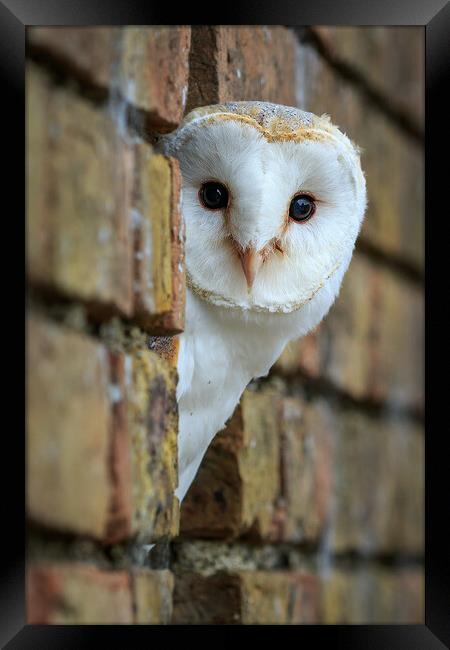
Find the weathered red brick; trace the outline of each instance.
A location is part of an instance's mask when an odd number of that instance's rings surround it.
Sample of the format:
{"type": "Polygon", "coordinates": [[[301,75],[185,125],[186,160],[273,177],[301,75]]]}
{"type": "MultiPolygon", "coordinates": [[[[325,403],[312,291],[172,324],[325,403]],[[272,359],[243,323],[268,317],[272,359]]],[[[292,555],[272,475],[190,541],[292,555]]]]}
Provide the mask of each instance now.
{"type": "Polygon", "coordinates": [[[280,372],[290,374],[300,370],[313,378],[324,378],[340,389],[358,399],[366,399],[418,410],[423,406],[423,380],[424,376],[423,337],[424,330],[423,297],[420,287],[380,265],[374,265],[361,254],[355,254],[343,283],[340,294],[330,312],[316,331],[304,338],[290,343],[277,363],[277,368],[280,372]]]}
{"type": "Polygon", "coordinates": [[[111,429],[108,464],[109,470],[110,490],[111,494],[108,519],[103,539],[108,543],[120,541],[130,536],[131,532],[132,507],[131,482],[130,443],[128,420],[127,403],[126,369],[127,359],[125,354],[109,352],[109,386],[111,407],[111,429]]]}
{"type": "Polygon", "coordinates": [[[143,568],[135,568],[131,571],[134,611],[134,623],[141,624],[166,624],[170,623],[172,615],[172,597],[174,582],[173,574],[167,570],[151,570],[143,568]]]}
{"type": "Polygon", "coordinates": [[[333,472],[333,427],[329,412],[320,401],[310,404],[299,396],[284,398],[282,402],[282,431],[280,444],[281,456],[280,460],[281,488],[277,504],[278,537],[282,540],[294,542],[316,542],[323,537],[329,520],[333,496],[332,480],[333,472]]]}
{"type": "Polygon", "coordinates": [[[239,406],[224,431],[219,433],[209,447],[198,473],[183,503],[181,514],[181,530],[183,534],[205,537],[235,537],[245,533],[258,536],[270,536],[273,526],[273,512],[274,502],[279,491],[279,395],[270,389],[259,392],[245,391],[239,406]]]}
{"type": "Polygon", "coordinates": [[[131,624],[133,620],[130,576],[124,571],[102,571],[91,565],[78,563],[42,563],[28,565],[26,586],[27,604],[27,624],[131,624]]]}
{"type": "Polygon", "coordinates": [[[270,101],[281,104],[295,105],[295,36],[287,28],[281,27],[237,26],[193,26],[190,59],[190,78],[187,111],[199,106],[229,101],[252,100],[270,101]]]}
{"type": "Polygon", "coordinates": [[[74,72],[91,83],[100,86],[107,87],[112,79],[113,67],[117,59],[119,50],[117,46],[120,36],[120,29],[112,27],[92,27],[88,26],[79,28],[54,26],[50,27],[33,27],[27,27],[27,45],[31,51],[46,52],[56,58],[57,61],[66,66],[69,71],[74,72]]]}
{"type": "Polygon", "coordinates": [[[181,214],[180,203],[181,177],[177,160],[159,155],[154,155],[148,145],[136,145],[135,150],[134,228],[135,236],[135,281],[134,286],[135,300],[134,313],[136,321],[146,330],[156,334],[171,334],[181,332],[184,326],[185,284],[184,261],[184,225],[181,214]]]}
{"type": "Polygon", "coordinates": [[[66,531],[87,535],[108,543],[118,542],[133,534],[145,541],[176,533],[178,525],[178,504],[173,494],[177,484],[176,447],[177,414],[175,395],[175,369],[148,349],[128,355],[109,351],[105,346],[89,337],[31,314],[28,329],[27,501],[29,517],[42,524],[66,531]]]}
{"type": "Polygon", "coordinates": [[[288,571],[284,572],[280,571],[248,571],[239,573],[241,584],[241,624],[281,624],[318,623],[319,592],[317,579],[311,574],[306,574],[302,572],[288,571]]]}
{"type": "Polygon", "coordinates": [[[49,78],[35,67],[27,66],[27,243],[28,277],[32,282],[72,298],[82,299],[104,314],[119,313],[130,316],[133,308],[130,208],[133,161],[131,149],[118,133],[116,126],[108,114],[88,103],[67,89],[52,87],[49,78]]]}
{"type": "Polygon", "coordinates": [[[110,439],[112,422],[108,395],[109,381],[108,354],[104,347],[90,338],[63,328],[31,314],[27,331],[27,501],[29,516],[38,522],[65,530],[102,538],[109,523],[109,511],[111,500],[109,467],[110,439]]]}
{"type": "Polygon", "coordinates": [[[178,500],[173,494],[178,482],[177,467],[177,436],[176,371],[172,366],[149,350],[140,350],[130,359],[129,374],[130,387],[128,395],[129,422],[132,445],[133,516],[132,531],[144,542],[154,541],[163,536],[178,534],[179,509],[178,500]]]}
{"type": "Polygon", "coordinates": [[[360,237],[387,255],[394,256],[420,270],[424,264],[424,149],[416,140],[401,132],[392,121],[363,97],[355,86],[347,82],[330,68],[311,46],[299,45],[297,52],[297,106],[317,114],[328,113],[334,123],[362,148],[361,164],[367,180],[368,208],[360,237]]]}
{"type": "Polygon", "coordinates": [[[208,575],[187,571],[176,574],[175,583],[173,622],[179,624],[187,623],[206,624],[270,624],[313,623],[318,622],[319,594],[318,580],[312,574],[296,571],[289,572],[277,571],[237,571],[229,572],[221,571],[208,575]]]}
{"type": "Polygon", "coordinates": [[[130,144],[118,132],[119,128],[108,114],[94,107],[65,89],[53,87],[49,79],[32,66],[28,71],[28,184],[27,224],[28,238],[28,275],[33,284],[56,293],[85,301],[93,316],[104,318],[116,313],[132,317],[146,330],[155,334],[172,334],[183,330],[185,289],[184,260],[184,231],[180,208],[180,175],[177,160],[153,154],[152,148],[146,143],[130,144]]]}
{"type": "Polygon", "coordinates": [[[422,567],[389,568],[373,567],[347,568],[349,569],[333,569],[321,578],[322,589],[321,621],[326,624],[366,624],[370,623],[381,624],[424,624],[424,579],[422,567]]]}
{"type": "Polygon", "coordinates": [[[403,26],[399,27],[341,27],[317,26],[311,28],[318,36],[335,63],[341,63],[358,72],[368,85],[383,94],[387,104],[397,107],[416,120],[418,125],[424,124],[425,39],[424,27],[403,26]]]}
{"type": "Polygon", "coordinates": [[[145,118],[147,127],[160,132],[174,129],[182,119],[187,100],[191,30],[189,26],[156,26],[154,27],[127,27],[122,30],[122,62],[121,73],[126,85],[125,95],[128,101],[145,112],[145,118]]]}
{"type": "Polygon", "coordinates": [[[66,69],[69,74],[74,74],[86,82],[106,89],[111,88],[132,106],[143,111],[144,127],[163,131],[175,128],[181,120],[186,103],[188,75],[188,60],[190,44],[190,26],[156,26],[152,27],[125,27],[121,28],[101,27],[32,27],[27,30],[28,43],[31,50],[51,57],[66,69]]]}
{"type": "Polygon", "coordinates": [[[419,556],[423,554],[424,546],[424,443],[422,427],[412,422],[386,418],[381,421],[350,411],[342,414],[336,422],[335,436],[336,440],[333,462],[333,484],[334,508],[330,523],[329,546],[337,553],[354,551],[366,554],[405,554],[419,556]]]}

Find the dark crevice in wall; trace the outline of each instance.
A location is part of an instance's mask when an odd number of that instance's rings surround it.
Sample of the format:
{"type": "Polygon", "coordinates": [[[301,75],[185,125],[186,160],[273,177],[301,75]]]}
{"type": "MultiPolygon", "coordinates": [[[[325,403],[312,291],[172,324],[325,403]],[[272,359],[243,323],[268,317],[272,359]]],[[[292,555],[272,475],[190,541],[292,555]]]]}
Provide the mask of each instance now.
{"type": "MultiPolygon", "coordinates": [[[[27,561],[38,560],[53,561],[93,563],[101,570],[120,570],[135,567],[144,567],[156,570],[169,569],[175,573],[186,570],[202,571],[207,570],[260,570],[273,571],[308,567],[319,572],[317,545],[302,545],[287,542],[270,544],[261,542],[252,544],[239,539],[228,542],[224,540],[160,540],[150,552],[142,552],[142,544],[136,544],[132,539],[122,544],[106,546],[91,538],[55,530],[30,520],[27,530],[27,561]],[[232,569],[229,562],[231,555],[234,561],[232,569]],[[191,551],[200,548],[200,553],[191,551]]],[[[328,561],[331,568],[358,569],[420,567],[423,561],[422,557],[411,553],[398,552],[370,553],[364,554],[360,551],[347,551],[329,555],[328,561]]]]}
{"type": "Polygon", "coordinates": [[[116,314],[109,314],[108,318],[98,320],[98,313],[94,319],[87,303],[72,300],[66,296],[56,296],[52,292],[38,291],[35,286],[27,290],[27,312],[41,315],[56,324],[64,326],[79,334],[95,338],[113,351],[128,352],[145,348],[151,349],[153,335],[143,331],[134,323],[116,314]]]}
{"type": "Polygon", "coordinates": [[[74,533],[69,533],[46,526],[40,522],[29,520],[27,524],[27,560],[39,560],[94,563],[98,568],[107,570],[116,569],[127,569],[131,567],[168,568],[168,562],[166,558],[163,564],[159,555],[159,562],[151,561],[150,554],[143,546],[141,542],[136,542],[132,537],[120,544],[105,545],[90,537],[74,533]]]}
{"type": "Polygon", "coordinates": [[[292,27],[300,43],[312,46],[328,65],[343,79],[351,84],[381,112],[387,117],[404,133],[415,140],[418,144],[424,145],[425,133],[423,128],[412,115],[394,100],[371,84],[361,72],[334,54],[316,32],[308,27],[292,27]]]}
{"type": "Polygon", "coordinates": [[[365,568],[369,566],[376,566],[388,568],[393,568],[416,567],[421,568],[423,565],[423,556],[412,553],[404,553],[388,552],[369,554],[365,555],[359,551],[348,551],[335,554],[331,559],[337,568],[353,568],[351,569],[365,568]]]}
{"type": "MultiPolygon", "coordinates": [[[[176,573],[188,570],[198,571],[241,570],[266,570],[271,571],[306,568],[320,573],[320,558],[317,553],[317,545],[301,545],[290,542],[250,544],[241,539],[231,541],[221,540],[175,540],[172,546],[172,570],[176,573]]],[[[331,553],[327,559],[330,568],[355,569],[421,567],[423,560],[421,555],[395,551],[366,553],[350,550],[345,552],[331,553]]]]}
{"type": "Polygon", "coordinates": [[[185,110],[185,114],[189,112],[196,107],[218,102],[219,93],[219,81],[217,71],[217,61],[214,55],[217,55],[217,36],[214,26],[192,26],[190,50],[189,53],[189,69],[187,99],[185,110]],[[210,56],[205,56],[206,51],[210,56]]]}

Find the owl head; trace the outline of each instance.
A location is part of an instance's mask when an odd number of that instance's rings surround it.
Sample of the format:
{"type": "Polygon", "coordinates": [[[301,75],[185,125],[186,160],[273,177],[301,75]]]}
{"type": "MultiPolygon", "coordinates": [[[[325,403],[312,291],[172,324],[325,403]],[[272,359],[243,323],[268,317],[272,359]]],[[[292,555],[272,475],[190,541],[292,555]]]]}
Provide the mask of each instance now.
{"type": "Polygon", "coordinates": [[[290,313],[301,309],[321,291],[328,308],[336,295],[351,258],[353,247],[361,225],[366,205],[365,179],[361,170],[358,148],[325,116],[318,116],[298,109],[264,102],[234,102],[199,108],[188,114],[177,130],[163,139],[162,151],[179,159],[182,176],[182,210],[186,227],[186,261],[188,286],[204,300],[216,305],[244,311],[290,313]]]}

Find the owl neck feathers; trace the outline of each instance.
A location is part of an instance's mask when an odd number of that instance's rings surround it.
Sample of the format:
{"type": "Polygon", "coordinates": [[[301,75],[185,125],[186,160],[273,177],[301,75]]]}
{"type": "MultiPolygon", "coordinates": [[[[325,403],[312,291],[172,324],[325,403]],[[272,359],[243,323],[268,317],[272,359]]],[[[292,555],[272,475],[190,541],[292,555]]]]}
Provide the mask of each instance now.
{"type": "Polygon", "coordinates": [[[177,367],[179,379],[177,389],[179,420],[178,450],[179,454],[179,486],[177,496],[182,499],[192,480],[204,454],[215,434],[222,429],[238,403],[243,392],[252,378],[267,374],[289,338],[287,321],[292,320],[292,314],[280,315],[245,312],[217,306],[201,299],[187,288],[186,328],[182,335],[177,367]],[[272,316],[273,322],[269,322],[268,316],[272,316]],[[274,317],[278,317],[278,328],[274,317]]]}
{"type": "Polygon", "coordinates": [[[321,319],[331,303],[330,289],[326,286],[317,296],[300,310],[285,314],[255,312],[218,306],[204,300],[187,288],[186,315],[186,328],[182,335],[177,367],[179,378],[177,389],[179,412],[178,460],[179,466],[179,486],[176,493],[179,499],[183,499],[205,452],[216,433],[222,429],[238,403],[245,388],[253,378],[265,375],[278,358],[287,342],[304,334],[321,319]]]}
{"type": "Polygon", "coordinates": [[[300,334],[302,317],[299,311],[286,314],[237,309],[215,305],[202,299],[188,288],[187,311],[187,328],[183,336],[198,343],[194,346],[194,362],[201,361],[202,367],[209,363],[214,365],[216,356],[225,356],[230,362],[229,370],[237,376],[241,370],[245,385],[255,377],[265,375],[281,353],[286,343],[300,334]],[[201,360],[195,358],[201,348],[201,360]]]}

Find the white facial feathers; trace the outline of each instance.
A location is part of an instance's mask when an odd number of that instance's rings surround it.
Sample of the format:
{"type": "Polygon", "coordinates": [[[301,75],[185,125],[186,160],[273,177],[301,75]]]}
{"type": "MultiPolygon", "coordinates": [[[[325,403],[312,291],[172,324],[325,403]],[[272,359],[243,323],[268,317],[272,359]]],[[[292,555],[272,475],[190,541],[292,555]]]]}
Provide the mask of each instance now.
{"type": "Polygon", "coordinates": [[[183,181],[182,210],[186,225],[186,256],[189,285],[204,299],[214,304],[249,310],[287,313],[306,305],[343,265],[346,269],[363,217],[366,203],[365,184],[357,151],[348,138],[327,120],[292,108],[257,102],[237,102],[232,104],[199,109],[188,116],[176,132],[164,140],[164,151],[179,158],[183,181]],[[199,189],[207,181],[216,181],[228,188],[229,200],[227,207],[221,210],[209,210],[199,200],[199,189]],[[303,193],[314,200],[315,212],[307,222],[298,223],[290,218],[289,211],[292,197],[303,193]]]}

